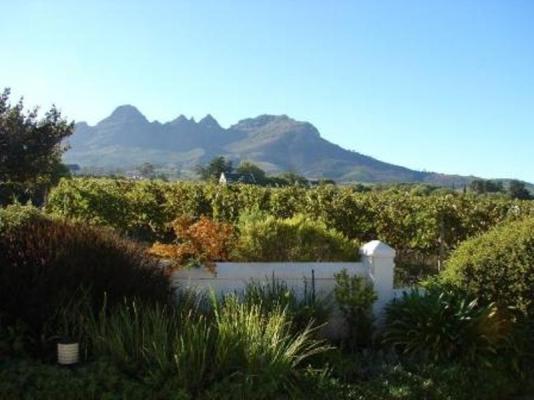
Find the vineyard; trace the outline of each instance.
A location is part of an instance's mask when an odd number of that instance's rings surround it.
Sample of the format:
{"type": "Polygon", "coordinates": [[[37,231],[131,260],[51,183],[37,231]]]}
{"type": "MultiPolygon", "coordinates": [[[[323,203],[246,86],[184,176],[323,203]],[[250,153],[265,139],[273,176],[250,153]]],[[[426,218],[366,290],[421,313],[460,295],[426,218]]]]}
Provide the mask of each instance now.
{"type": "Polygon", "coordinates": [[[250,185],[235,185],[225,186],[190,182],[134,181],[115,179],[76,178],[63,180],[50,194],[46,211],[54,214],[85,221],[92,224],[110,226],[122,233],[144,242],[169,241],[171,237],[170,223],[178,217],[186,215],[196,217],[207,216],[215,220],[235,224],[243,213],[257,211],[281,218],[289,218],[298,214],[303,214],[314,220],[319,220],[352,240],[363,242],[374,239],[380,239],[398,250],[398,264],[438,267],[460,242],[484,232],[503,221],[534,214],[534,201],[512,200],[504,196],[478,196],[470,194],[418,195],[399,192],[362,192],[350,187],[322,186],[311,188],[294,187],[276,188],[267,188],[250,185]]]}

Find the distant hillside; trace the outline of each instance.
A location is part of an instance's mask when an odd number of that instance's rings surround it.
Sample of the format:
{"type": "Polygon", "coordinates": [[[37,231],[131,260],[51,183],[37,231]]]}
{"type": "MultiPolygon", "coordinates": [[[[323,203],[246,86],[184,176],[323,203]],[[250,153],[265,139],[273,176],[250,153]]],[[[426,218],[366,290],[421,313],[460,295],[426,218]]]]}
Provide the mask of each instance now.
{"type": "Polygon", "coordinates": [[[328,178],[343,182],[421,182],[438,185],[461,186],[474,178],[417,171],[380,161],[368,156],[345,149],[322,138],[316,128],[310,123],[297,121],[285,116],[264,115],[240,121],[226,130],[210,115],[197,122],[182,115],[172,121],[164,123],[148,121],[136,108],[130,105],[119,106],[109,117],[92,126],[82,122],[76,124],[75,132],[69,141],[72,148],[64,155],[65,162],[100,168],[130,168],[148,162],[158,165],[173,166],[185,171],[192,170],[196,165],[205,163],[215,156],[222,155],[237,163],[241,160],[253,161],[272,174],[292,170],[311,178],[328,178]]]}

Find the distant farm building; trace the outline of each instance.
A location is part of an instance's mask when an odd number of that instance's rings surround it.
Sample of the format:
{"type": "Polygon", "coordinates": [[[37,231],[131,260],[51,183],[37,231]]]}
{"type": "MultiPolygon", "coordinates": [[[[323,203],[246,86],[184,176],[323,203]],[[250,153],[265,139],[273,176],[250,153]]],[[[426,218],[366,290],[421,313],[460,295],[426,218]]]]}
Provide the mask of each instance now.
{"type": "Polygon", "coordinates": [[[244,174],[232,173],[228,173],[222,172],[219,181],[219,183],[224,185],[229,184],[239,183],[244,184],[255,184],[257,183],[255,178],[253,174],[244,174]]]}

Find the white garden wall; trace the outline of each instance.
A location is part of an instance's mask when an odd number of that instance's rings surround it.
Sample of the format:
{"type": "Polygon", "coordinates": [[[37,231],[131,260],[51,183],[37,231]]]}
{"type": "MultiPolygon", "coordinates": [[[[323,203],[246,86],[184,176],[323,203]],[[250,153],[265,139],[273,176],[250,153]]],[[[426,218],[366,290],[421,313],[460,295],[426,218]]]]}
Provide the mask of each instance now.
{"type": "MultiPolygon", "coordinates": [[[[218,295],[242,291],[250,281],[270,280],[273,276],[277,279],[285,281],[289,287],[294,289],[297,295],[303,295],[306,280],[309,289],[312,281],[312,272],[314,276],[316,296],[325,296],[331,294],[335,286],[334,274],[346,269],[350,275],[356,274],[367,277],[373,282],[378,298],[374,308],[375,315],[380,318],[383,308],[395,295],[393,284],[395,251],[383,242],[376,240],[364,244],[360,249],[361,262],[271,262],[251,262],[239,263],[227,262],[217,263],[214,272],[204,268],[180,270],[173,273],[173,280],[176,285],[204,290],[214,290],[218,295]]],[[[328,334],[332,336],[338,336],[340,328],[339,316],[334,313],[328,334]]]]}

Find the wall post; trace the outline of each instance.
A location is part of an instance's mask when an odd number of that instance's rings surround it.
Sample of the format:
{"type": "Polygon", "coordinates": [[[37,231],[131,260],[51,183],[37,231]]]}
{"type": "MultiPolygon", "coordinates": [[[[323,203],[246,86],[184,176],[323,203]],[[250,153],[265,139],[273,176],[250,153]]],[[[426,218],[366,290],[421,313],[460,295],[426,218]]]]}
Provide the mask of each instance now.
{"type": "Polygon", "coordinates": [[[386,244],[378,240],[373,240],[363,245],[359,251],[361,255],[362,262],[366,267],[370,278],[374,285],[374,288],[377,293],[378,298],[373,308],[374,313],[376,318],[380,320],[382,316],[385,305],[394,298],[394,272],[395,266],[394,259],[396,254],[395,250],[386,244]]]}

